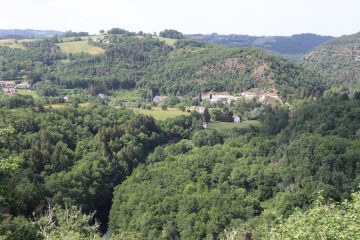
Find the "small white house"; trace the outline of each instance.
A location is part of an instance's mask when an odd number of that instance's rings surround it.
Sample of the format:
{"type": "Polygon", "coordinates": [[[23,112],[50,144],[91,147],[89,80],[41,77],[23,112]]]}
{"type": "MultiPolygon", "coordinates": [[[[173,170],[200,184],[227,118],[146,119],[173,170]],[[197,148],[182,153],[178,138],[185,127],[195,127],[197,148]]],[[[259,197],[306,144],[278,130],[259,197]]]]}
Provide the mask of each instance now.
{"type": "Polygon", "coordinates": [[[98,97],[102,99],[104,99],[106,96],[106,94],[101,93],[97,95],[99,96],[98,97]]]}
{"type": "Polygon", "coordinates": [[[31,87],[29,83],[27,82],[22,82],[18,84],[17,83],[16,88],[23,89],[27,89],[31,87]]]}
{"type": "Polygon", "coordinates": [[[234,123],[241,123],[241,118],[238,116],[234,116],[233,119],[234,119],[234,123]]]}

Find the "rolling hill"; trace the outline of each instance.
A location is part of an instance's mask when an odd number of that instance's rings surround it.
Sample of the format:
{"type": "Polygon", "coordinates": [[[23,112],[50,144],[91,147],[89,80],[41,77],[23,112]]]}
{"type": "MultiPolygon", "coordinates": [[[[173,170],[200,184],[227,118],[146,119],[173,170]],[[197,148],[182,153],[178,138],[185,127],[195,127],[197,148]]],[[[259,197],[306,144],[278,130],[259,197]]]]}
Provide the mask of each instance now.
{"type": "Polygon", "coordinates": [[[356,34],[344,36],[330,40],[314,49],[305,55],[303,60],[306,65],[321,74],[329,86],[346,87],[360,89],[360,33],[356,33],[356,34]]]}
{"type": "Polygon", "coordinates": [[[189,39],[175,40],[149,36],[127,35],[108,35],[105,42],[90,41],[86,40],[67,42],[60,38],[56,38],[22,43],[26,50],[11,49],[4,47],[0,47],[0,62],[3,67],[0,71],[0,76],[4,79],[20,80],[26,78],[33,83],[45,81],[66,88],[87,88],[91,85],[99,86],[109,89],[122,89],[145,88],[151,84],[155,91],[161,94],[182,95],[195,95],[202,91],[218,91],[241,92],[253,89],[259,89],[264,91],[277,92],[283,99],[298,98],[320,94],[323,89],[318,77],[315,73],[282,57],[268,51],[257,48],[235,48],[207,43],[189,39]],[[87,50],[98,50],[95,55],[88,51],[82,50],[85,46],[87,50]]]}
{"type": "Polygon", "coordinates": [[[263,48],[268,50],[277,52],[283,55],[293,57],[291,58],[296,58],[309,51],[315,47],[331,39],[331,36],[322,36],[314,34],[299,34],[291,36],[260,36],[238,35],[233,34],[229,35],[221,35],[214,33],[216,34],[211,34],[203,35],[201,34],[189,35],[189,37],[209,42],[235,47],[240,47],[253,46],[263,48]]]}

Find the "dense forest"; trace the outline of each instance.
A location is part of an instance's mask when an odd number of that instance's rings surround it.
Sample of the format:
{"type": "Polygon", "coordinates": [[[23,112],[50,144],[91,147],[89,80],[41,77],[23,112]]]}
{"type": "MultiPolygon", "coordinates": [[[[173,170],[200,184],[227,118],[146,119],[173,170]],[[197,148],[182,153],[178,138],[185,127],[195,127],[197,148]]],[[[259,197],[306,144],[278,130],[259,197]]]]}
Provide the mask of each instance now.
{"type": "MultiPolygon", "coordinates": [[[[257,238],[265,234],[259,227],[276,229],[274,220],[291,215],[296,208],[308,209],[321,191],[322,198],[338,201],[350,199],[351,193],[359,185],[359,162],[360,100],[336,95],[315,100],[305,100],[297,102],[292,109],[280,106],[267,108],[262,118],[263,128],[251,127],[237,132],[237,136],[225,139],[214,130],[190,130],[195,118],[200,118],[199,114],[171,119],[158,123],[151,117],[135,114],[131,111],[102,106],[87,108],[71,107],[60,110],[45,109],[41,107],[1,109],[1,169],[1,232],[8,239],[22,239],[29,234],[29,239],[40,239],[44,236],[62,234],[70,220],[63,216],[70,208],[81,209],[82,213],[72,210],[77,217],[85,222],[79,230],[71,229],[82,238],[90,238],[88,234],[99,234],[94,226],[87,225],[93,216],[100,221],[102,229],[106,229],[108,214],[111,206],[109,229],[113,236],[131,236],[135,239],[217,239],[226,236],[226,229],[241,229],[242,233],[257,238]],[[54,229],[43,230],[40,219],[50,218],[45,214],[60,214],[55,219],[64,217],[63,222],[55,223],[54,229]],[[49,204],[54,207],[43,213],[49,204]]],[[[80,220],[74,220],[78,225],[80,220]]]]}
{"type": "Polygon", "coordinates": [[[303,62],[307,65],[308,68],[312,69],[321,74],[325,82],[327,82],[329,86],[346,87],[359,89],[360,85],[359,83],[360,77],[360,50],[359,46],[360,40],[360,33],[349,35],[333,39],[317,47],[304,56],[303,62]]]}
{"type": "MultiPolygon", "coordinates": [[[[320,70],[321,61],[309,53],[304,63],[295,63],[264,49],[252,47],[236,48],[190,39],[178,31],[166,29],[158,36],[141,32],[135,33],[119,28],[114,28],[93,37],[85,32],[66,32],[66,36],[17,42],[19,49],[0,45],[0,80],[29,81],[32,89],[18,89],[18,93],[12,96],[0,89],[0,240],[87,239],[99,240],[172,239],[359,239],[360,205],[360,92],[356,91],[356,78],[340,81],[337,75],[325,75],[326,69],[320,70]],[[239,97],[229,102],[222,100],[203,99],[206,91],[225,91],[235,95],[248,90],[279,94],[279,100],[261,102],[257,97],[249,99],[239,97]],[[72,53],[63,49],[67,45],[100,49],[96,55],[88,52],[72,53]],[[156,119],[150,113],[153,107],[163,114],[176,110],[179,115],[156,119]],[[233,128],[211,128],[212,123],[233,128]],[[164,101],[153,102],[155,95],[167,95],[158,97],[164,101]],[[312,60],[320,64],[310,66],[312,60]]],[[[324,46],[341,45],[341,39],[333,40],[313,51],[325,52],[324,46]]],[[[351,59],[349,68],[356,70],[356,59],[351,59]]],[[[333,61],[326,64],[336,67],[333,61]]]]}
{"type": "Polygon", "coordinates": [[[22,43],[27,50],[6,48],[0,46],[0,75],[2,79],[27,80],[34,84],[41,82],[64,88],[79,88],[88,89],[90,85],[99,86],[104,86],[108,89],[126,89],[143,88],[151,84],[160,94],[183,95],[189,94],[195,95],[199,92],[212,90],[219,91],[240,92],[255,88],[267,91],[279,92],[280,96],[285,99],[299,98],[320,95],[324,89],[317,74],[272,53],[256,48],[243,48],[239,49],[224,47],[187,39],[179,40],[174,44],[170,45],[154,37],[146,35],[142,36],[133,34],[123,30],[112,29],[111,32],[119,33],[107,36],[109,43],[90,42],[89,44],[105,49],[105,54],[94,56],[87,54],[65,54],[60,50],[59,45],[63,40],[55,37],[50,39],[22,43]]]}

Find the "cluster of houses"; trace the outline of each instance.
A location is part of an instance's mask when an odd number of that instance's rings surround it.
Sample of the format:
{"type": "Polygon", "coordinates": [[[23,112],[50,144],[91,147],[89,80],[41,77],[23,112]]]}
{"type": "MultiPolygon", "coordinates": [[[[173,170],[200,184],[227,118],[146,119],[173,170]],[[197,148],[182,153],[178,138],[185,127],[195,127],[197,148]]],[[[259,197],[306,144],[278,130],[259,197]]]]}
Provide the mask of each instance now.
{"type": "Polygon", "coordinates": [[[274,93],[262,92],[243,92],[238,96],[231,95],[230,93],[226,92],[206,92],[202,94],[202,99],[211,101],[212,103],[220,101],[224,102],[225,104],[229,104],[232,102],[230,101],[235,101],[239,99],[244,98],[248,100],[254,99],[254,98],[263,103],[268,103],[274,101],[281,101],[281,100],[278,95],[279,94],[274,93]]]}
{"type": "MultiPolygon", "coordinates": [[[[260,102],[266,104],[270,104],[274,102],[281,102],[281,100],[277,93],[263,92],[251,92],[243,92],[238,95],[232,95],[228,92],[205,92],[201,94],[202,100],[206,100],[212,102],[210,103],[215,103],[219,101],[223,102],[225,104],[229,104],[233,101],[240,99],[245,99],[249,100],[256,99],[260,102]]],[[[186,111],[195,111],[201,114],[203,114],[206,108],[202,106],[193,106],[186,108],[186,111]]],[[[159,104],[168,98],[166,96],[155,96],[152,101],[159,104]]],[[[241,119],[239,116],[235,115],[233,117],[235,123],[240,123],[241,119]]],[[[177,97],[180,98],[182,97],[177,97]]]]}
{"type": "Polygon", "coordinates": [[[17,84],[16,85],[15,81],[0,81],[0,89],[1,89],[6,92],[6,93],[8,96],[12,96],[16,94],[16,89],[28,89],[32,86],[27,82],[21,82],[17,84]]]}
{"type": "Polygon", "coordinates": [[[98,43],[106,43],[106,44],[110,43],[110,40],[108,38],[94,37],[95,38],[91,38],[90,37],[91,41],[98,43]]]}
{"type": "MultiPolygon", "coordinates": [[[[195,111],[201,114],[204,114],[205,110],[205,107],[201,106],[194,106],[186,108],[186,111],[189,112],[195,111]]],[[[241,123],[241,119],[238,115],[234,115],[233,118],[234,123],[241,123]]],[[[205,126],[202,127],[206,128],[206,124],[205,126]]]]}

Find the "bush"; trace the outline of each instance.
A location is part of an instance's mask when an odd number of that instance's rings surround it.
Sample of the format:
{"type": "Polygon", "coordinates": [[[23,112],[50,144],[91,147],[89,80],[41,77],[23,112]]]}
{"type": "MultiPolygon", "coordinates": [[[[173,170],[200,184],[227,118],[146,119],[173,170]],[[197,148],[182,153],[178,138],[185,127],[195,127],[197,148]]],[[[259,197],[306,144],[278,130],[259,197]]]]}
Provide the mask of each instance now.
{"type": "Polygon", "coordinates": [[[217,144],[221,144],[223,143],[223,139],[221,135],[215,130],[206,130],[204,131],[199,131],[194,134],[192,138],[192,140],[195,146],[199,147],[204,146],[212,146],[217,144]]]}

